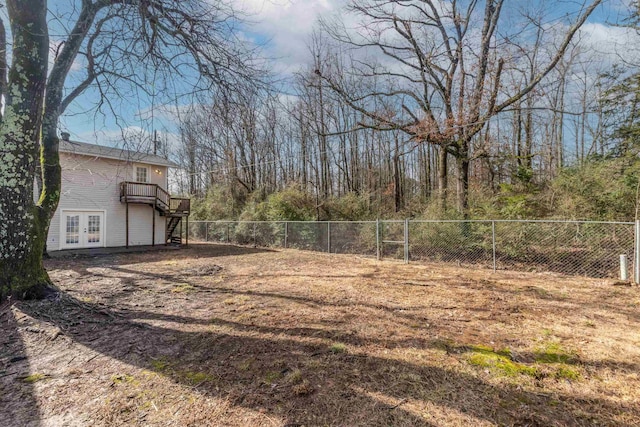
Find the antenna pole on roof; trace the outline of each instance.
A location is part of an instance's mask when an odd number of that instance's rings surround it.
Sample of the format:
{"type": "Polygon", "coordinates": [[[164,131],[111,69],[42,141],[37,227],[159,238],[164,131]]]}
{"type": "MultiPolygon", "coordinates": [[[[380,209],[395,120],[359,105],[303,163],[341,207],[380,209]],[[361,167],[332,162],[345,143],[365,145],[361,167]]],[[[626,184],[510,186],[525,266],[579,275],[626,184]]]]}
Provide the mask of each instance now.
{"type": "Polygon", "coordinates": [[[154,130],[153,145],[153,154],[156,155],[157,155],[157,130],[154,130]]]}

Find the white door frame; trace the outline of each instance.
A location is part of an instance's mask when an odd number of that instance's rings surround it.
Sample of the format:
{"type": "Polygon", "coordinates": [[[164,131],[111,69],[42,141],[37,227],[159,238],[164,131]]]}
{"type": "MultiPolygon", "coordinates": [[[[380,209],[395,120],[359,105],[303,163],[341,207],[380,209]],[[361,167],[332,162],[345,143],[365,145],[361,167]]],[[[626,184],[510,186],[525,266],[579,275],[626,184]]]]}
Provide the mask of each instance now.
{"type": "Polygon", "coordinates": [[[68,249],[79,248],[77,249],[96,247],[106,247],[106,220],[107,212],[106,210],[92,209],[85,209],[79,208],[77,209],[62,209],[60,212],[60,236],[59,241],[60,245],[60,249],[68,249]],[[90,246],[86,244],[86,230],[87,225],[85,221],[87,215],[94,214],[96,213],[101,214],[102,219],[100,233],[100,244],[90,246]],[[66,244],[66,214],[76,214],[80,215],[79,234],[79,244],[66,244]]]}

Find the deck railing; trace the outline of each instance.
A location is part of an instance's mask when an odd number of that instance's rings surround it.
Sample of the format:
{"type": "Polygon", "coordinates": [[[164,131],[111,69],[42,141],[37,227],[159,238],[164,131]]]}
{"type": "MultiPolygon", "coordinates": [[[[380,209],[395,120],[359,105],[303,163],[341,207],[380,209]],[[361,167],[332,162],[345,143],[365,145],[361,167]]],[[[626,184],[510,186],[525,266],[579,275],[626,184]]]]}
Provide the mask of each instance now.
{"type": "Polygon", "coordinates": [[[156,196],[158,200],[159,203],[168,208],[170,204],[171,197],[169,193],[161,187],[157,185],[156,189],[157,193],[156,196]]]}
{"type": "Polygon", "coordinates": [[[186,198],[172,198],[168,192],[163,188],[156,184],[139,182],[123,181],[120,186],[120,197],[129,202],[134,201],[139,201],[141,198],[146,201],[153,203],[163,211],[184,215],[188,215],[190,211],[190,199],[186,198]]]}
{"type": "Polygon", "coordinates": [[[170,198],[170,211],[173,213],[185,215],[190,213],[190,199],[186,198],[170,198]]]}

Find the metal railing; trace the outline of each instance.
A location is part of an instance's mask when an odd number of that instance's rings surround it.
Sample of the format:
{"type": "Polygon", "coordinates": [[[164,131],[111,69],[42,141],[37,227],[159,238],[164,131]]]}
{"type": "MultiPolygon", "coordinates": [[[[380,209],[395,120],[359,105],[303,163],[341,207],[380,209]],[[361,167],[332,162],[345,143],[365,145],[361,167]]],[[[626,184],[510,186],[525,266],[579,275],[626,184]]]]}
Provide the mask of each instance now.
{"type": "Polygon", "coordinates": [[[640,222],[605,222],[532,220],[528,221],[510,220],[379,220],[350,222],[254,221],[192,221],[189,228],[189,238],[193,240],[265,247],[292,248],[333,253],[354,254],[383,258],[401,259],[405,261],[439,262],[506,270],[546,272],[556,272],[569,275],[609,278],[620,276],[620,255],[625,255],[630,261],[626,272],[636,283],[640,281],[640,222]]]}

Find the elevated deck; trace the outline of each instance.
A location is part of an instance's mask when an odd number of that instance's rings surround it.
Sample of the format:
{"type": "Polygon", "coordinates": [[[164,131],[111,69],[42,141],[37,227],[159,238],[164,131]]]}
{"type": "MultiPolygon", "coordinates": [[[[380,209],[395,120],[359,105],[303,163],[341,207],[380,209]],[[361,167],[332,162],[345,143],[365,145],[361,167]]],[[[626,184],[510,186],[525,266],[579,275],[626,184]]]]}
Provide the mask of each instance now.
{"type": "MultiPolygon", "coordinates": [[[[146,204],[150,206],[162,216],[167,217],[166,226],[165,243],[182,244],[182,219],[185,219],[187,230],[188,232],[188,217],[190,213],[190,199],[182,197],[173,197],[163,188],[156,184],[138,182],[124,181],[120,183],[120,201],[127,204],[126,227],[127,230],[126,234],[127,248],[129,245],[129,223],[128,205],[131,203],[140,204],[146,204]],[[179,235],[174,236],[174,232],[179,228],[179,235]]],[[[152,221],[152,245],[155,245],[155,212],[152,221]]]]}
{"type": "Polygon", "coordinates": [[[173,197],[163,188],[156,184],[138,182],[124,181],[120,185],[120,201],[124,203],[130,203],[147,204],[153,206],[162,215],[170,217],[181,217],[188,216],[190,212],[190,199],[181,197],[173,197]]]}

